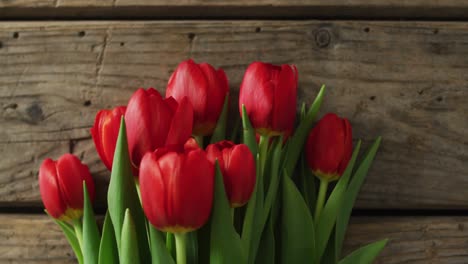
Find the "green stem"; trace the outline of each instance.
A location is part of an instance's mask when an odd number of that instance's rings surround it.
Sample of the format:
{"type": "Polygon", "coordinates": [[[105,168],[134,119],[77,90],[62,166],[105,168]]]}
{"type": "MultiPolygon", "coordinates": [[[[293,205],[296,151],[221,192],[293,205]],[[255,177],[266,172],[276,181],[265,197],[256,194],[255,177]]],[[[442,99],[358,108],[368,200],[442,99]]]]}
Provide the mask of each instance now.
{"type": "Polygon", "coordinates": [[[141,194],[139,182],[138,177],[134,177],[135,187],[139,198],[140,204],[142,204],[141,201],[141,194]]]}
{"type": "Polygon", "coordinates": [[[260,164],[260,174],[263,175],[264,173],[267,156],[268,152],[269,140],[270,139],[269,136],[263,136],[263,134],[260,138],[259,146],[260,164]]]}
{"type": "Polygon", "coordinates": [[[72,220],[75,231],[76,236],[80,246],[81,250],[83,250],[83,238],[82,223],[80,219],[81,218],[77,218],[72,220]]]}
{"type": "Polygon", "coordinates": [[[193,136],[194,138],[198,144],[201,148],[204,148],[204,136],[194,135],[193,136]]]}
{"type": "Polygon", "coordinates": [[[186,234],[184,233],[174,233],[176,245],[176,254],[177,264],[186,264],[186,234]]]}
{"type": "Polygon", "coordinates": [[[232,223],[235,224],[235,208],[231,208],[231,211],[232,223]]]}
{"type": "Polygon", "coordinates": [[[315,211],[315,222],[317,223],[324,205],[325,200],[328,186],[328,181],[321,179],[320,180],[320,184],[318,196],[315,211]]]}

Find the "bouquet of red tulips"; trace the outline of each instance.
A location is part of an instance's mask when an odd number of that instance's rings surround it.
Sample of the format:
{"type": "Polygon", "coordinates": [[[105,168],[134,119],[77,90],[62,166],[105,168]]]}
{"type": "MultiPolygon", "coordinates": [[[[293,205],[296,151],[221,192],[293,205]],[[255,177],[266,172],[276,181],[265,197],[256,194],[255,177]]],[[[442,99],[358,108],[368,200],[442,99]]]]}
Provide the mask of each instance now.
{"type": "Polygon", "coordinates": [[[155,89],[138,89],[126,105],[98,112],[91,133],[98,153],[103,163],[111,172],[107,201],[108,209],[100,229],[91,206],[96,192],[88,167],[72,154],[66,154],[56,161],[47,158],[42,164],[39,173],[40,192],[47,212],[62,229],[75,253],[79,263],[159,263],[163,264],[208,263],[317,263],[362,264],[371,263],[386,244],[386,239],[363,247],[343,258],[342,253],[343,242],[354,202],[379,146],[379,137],[357,165],[360,142],[356,142],[353,152],[352,129],[348,120],[330,112],[315,122],[325,91],[323,86],[309,108],[304,103],[296,119],[298,72],[294,65],[277,66],[260,62],[252,63],[246,71],[240,88],[239,101],[239,122],[228,122],[229,96],[228,80],[223,70],[189,60],[181,63],[169,79],[165,98],[155,89]]]}

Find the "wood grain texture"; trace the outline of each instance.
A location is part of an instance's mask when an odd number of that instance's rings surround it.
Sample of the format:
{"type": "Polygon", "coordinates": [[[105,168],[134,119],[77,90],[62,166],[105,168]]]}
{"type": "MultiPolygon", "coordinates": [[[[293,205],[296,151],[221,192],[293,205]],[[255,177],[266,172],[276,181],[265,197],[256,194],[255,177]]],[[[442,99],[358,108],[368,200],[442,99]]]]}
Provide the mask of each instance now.
{"type": "MultiPolygon", "coordinates": [[[[466,228],[468,221],[468,217],[352,217],[345,244],[345,252],[350,252],[366,244],[389,237],[389,243],[375,263],[380,264],[404,264],[408,263],[415,264],[465,264],[468,259],[468,232],[466,228]]],[[[74,263],[72,251],[63,235],[53,221],[45,216],[39,215],[0,215],[0,263],[74,263]]]]}
{"type": "Polygon", "coordinates": [[[0,215],[0,263],[19,264],[51,264],[76,263],[74,254],[65,237],[58,226],[48,217],[40,215],[0,215]]]}
{"type": "Polygon", "coordinates": [[[407,1],[397,0],[376,0],[372,1],[360,0],[332,0],[328,1],[314,0],[228,0],[215,1],[195,0],[168,1],[162,0],[32,0],[2,0],[0,4],[0,18],[47,18],[60,17],[91,18],[95,17],[118,18],[155,18],[174,17],[213,18],[238,17],[242,18],[277,17],[306,17],[374,18],[437,18],[458,19],[467,17],[468,4],[462,0],[447,0],[443,1],[433,0],[424,1],[420,0],[407,1]]]}
{"type": "Polygon", "coordinates": [[[38,166],[44,157],[56,158],[62,153],[70,151],[83,158],[89,165],[98,182],[99,201],[105,201],[105,188],[109,175],[100,163],[88,133],[97,110],[126,103],[132,92],[139,87],[155,87],[162,91],[172,71],[181,60],[191,57],[200,62],[205,61],[226,70],[235,101],[244,70],[251,61],[260,60],[275,63],[296,63],[299,70],[299,101],[311,102],[322,82],[328,86],[327,94],[321,114],[332,111],[349,118],[354,127],[354,139],[362,138],[366,144],[379,135],[383,135],[383,144],[357,202],[357,208],[468,208],[468,76],[468,23],[312,21],[172,21],[154,22],[78,22],[0,23],[0,148],[2,155],[0,162],[0,203],[40,205],[36,179],[38,166]]]}

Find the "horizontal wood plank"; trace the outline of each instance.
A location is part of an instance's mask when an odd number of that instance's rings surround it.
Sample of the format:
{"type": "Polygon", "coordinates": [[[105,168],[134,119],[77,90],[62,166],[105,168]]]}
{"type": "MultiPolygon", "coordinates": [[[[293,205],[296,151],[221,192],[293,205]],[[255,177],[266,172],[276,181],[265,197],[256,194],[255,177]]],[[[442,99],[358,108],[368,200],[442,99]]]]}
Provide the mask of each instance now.
{"type": "Polygon", "coordinates": [[[451,19],[461,19],[467,17],[468,4],[462,0],[447,0],[443,1],[433,0],[424,1],[378,0],[371,1],[361,0],[332,0],[328,1],[312,0],[223,0],[219,1],[191,0],[167,1],[161,0],[26,0],[0,1],[0,19],[23,18],[138,18],[224,18],[276,18],[331,18],[401,18],[420,19],[424,18],[451,19]]]}
{"type": "MultiPolygon", "coordinates": [[[[468,259],[468,217],[353,217],[351,221],[345,244],[345,252],[348,253],[364,245],[387,237],[390,241],[375,263],[380,264],[424,264],[428,263],[439,264],[459,264],[466,263],[468,259]]],[[[30,264],[47,263],[75,263],[72,251],[62,233],[53,221],[45,216],[39,215],[14,215],[0,215],[0,263],[26,263],[30,264]]]]}
{"type": "Polygon", "coordinates": [[[99,187],[99,201],[105,201],[105,188],[109,175],[100,162],[90,139],[89,131],[98,110],[126,103],[132,92],[139,87],[155,87],[162,91],[171,73],[179,62],[190,57],[225,69],[229,78],[234,101],[245,69],[250,62],[260,60],[275,63],[296,63],[299,70],[299,100],[311,103],[322,82],[328,86],[327,94],[321,114],[332,111],[349,118],[354,127],[354,139],[362,138],[366,144],[379,135],[383,136],[382,146],[357,202],[357,208],[468,208],[468,106],[466,99],[468,95],[468,23],[309,21],[171,21],[143,22],[88,22],[0,23],[0,152],[0,205],[40,205],[37,182],[37,168],[45,157],[57,158],[62,153],[70,151],[81,157],[90,165],[99,187]]]}

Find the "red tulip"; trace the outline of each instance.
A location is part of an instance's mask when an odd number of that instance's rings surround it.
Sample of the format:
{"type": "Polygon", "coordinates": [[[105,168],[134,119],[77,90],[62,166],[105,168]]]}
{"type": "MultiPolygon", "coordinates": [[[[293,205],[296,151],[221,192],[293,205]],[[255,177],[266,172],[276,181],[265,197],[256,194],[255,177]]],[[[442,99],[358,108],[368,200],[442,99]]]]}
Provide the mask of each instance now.
{"type": "Polygon", "coordinates": [[[211,135],[216,125],[223,107],[224,102],[229,90],[228,81],[225,72],[221,69],[217,70],[207,63],[196,64],[193,60],[188,60],[180,63],[170,78],[168,84],[166,91],[166,97],[172,96],[178,101],[187,96],[192,104],[194,109],[194,113],[193,134],[201,136],[211,135]]]}
{"type": "Polygon", "coordinates": [[[330,113],[324,116],[312,130],[309,135],[307,140],[305,152],[308,165],[316,176],[323,180],[332,181],[338,179],[343,173],[347,166],[352,154],[352,129],[348,120],[339,118],[336,114],[330,113]]]}
{"type": "Polygon", "coordinates": [[[77,157],[71,154],[65,154],[56,161],[49,158],[43,161],[39,170],[39,184],[41,197],[47,212],[54,218],[62,220],[70,220],[82,217],[84,198],[83,193],[83,181],[85,181],[91,201],[94,201],[95,191],[94,183],[87,166],[81,163],[77,157]]]}
{"type": "Polygon", "coordinates": [[[258,62],[254,62],[247,68],[240,88],[239,103],[239,110],[242,115],[242,105],[244,105],[250,120],[253,126],[259,134],[272,136],[283,134],[286,138],[293,132],[296,114],[297,88],[298,76],[296,67],[293,65],[284,65],[278,66],[266,63],[258,62]]]}
{"type": "Polygon", "coordinates": [[[107,168],[110,170],[112,169],[112,165],[115,148],[120,126],[121,118],[125,113],[126,107],[124,106],[120,106],[110,110],[100,110],[96,116],[95,120],[94,125],[91,129],[91,134],[97,151],[101,159],[107,168]]]}
{"type": "MultiPolygon", "coordinates": [[[[187,98],[182,98],[178,103],[171,97],[163,99],[159,92],[151,88],[146,90],[139,88],[133,95],[129,101],[126,112],[125,117],[128,141],[130,155],[134,168],[138,168],[141,160],[145,153],[149,151],[151,152],[160,147],[171,145],[183,145],[186,140],[190,138],[192,132],[193,116],[193,108],[187,98]]],[[[134,173],[138,173],[135,169],[134,173]]]]}
{"type": "Polygon", "coordinates": [[[144,211],[149,221],[158,229],[166,232],[179,233],[183,233],[195,230],[204,225],[210,216],[213,201],[214,175],[214,168],[212,163],[208,160],[205,152],[197,146],[192,138],[185,145],[183,150],[178,150],[171,147],[160,148],[153,152],[148,152],[142,159],[140,170],[140,186],[142,203],[144,211]]]}
{"type": "Polygon", "coordinates": [[[208,159],[214,163],[217,159],[220,166],[224,181],[225,189],[232,208],[243,206],[248,202],[253,192],[256,181],[256,173],[255,160],[249,148],[244,144],[235,145],[233,142],[227,141],[222,141],[215,144],[212,144],[207,147],[207,151],[208,159]]]}

